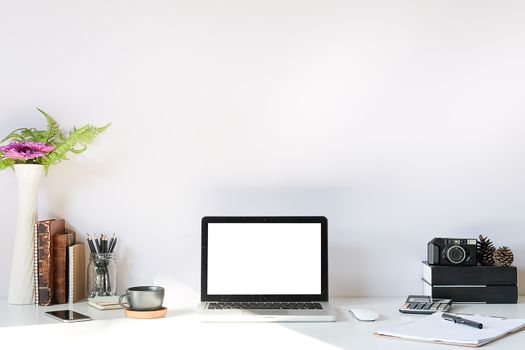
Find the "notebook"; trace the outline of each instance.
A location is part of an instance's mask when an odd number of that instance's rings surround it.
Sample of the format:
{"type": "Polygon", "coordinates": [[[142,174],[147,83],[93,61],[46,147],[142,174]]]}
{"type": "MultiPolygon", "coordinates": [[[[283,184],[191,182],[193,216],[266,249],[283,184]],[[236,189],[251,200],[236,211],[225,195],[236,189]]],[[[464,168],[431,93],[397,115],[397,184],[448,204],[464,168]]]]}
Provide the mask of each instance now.
{"type": "Polygon", "coordinates": [[[33,229],[33,267],[34,293],[33,302],[34,300],[34,305],[39,305],[39,290],[38,267],[38,225],[39,224],[35,223],[33,229]]]}
{"type": "Polygon", "coordinates": [[[68,303],[74,303],[85,298],[86,291],[85,282],[86,279],[85,274],[85,249],[83,243],[78,243],[73,245],[68,248],[69,258],[69,288],[68,303]]]}
{"type": "Polygon", "coordinates": [[[483,324],[483,329],[479,329],[451,322],[443,319],[442,312],[437,312],[422,319],[416,321],[376,331],[376,335],[419,341],[476,347],[481,346],[501,338],[507,335],[521,330],[525,328],[525,319],[512,319],[490,316],[457,314],[462,317],[483,324]]]}

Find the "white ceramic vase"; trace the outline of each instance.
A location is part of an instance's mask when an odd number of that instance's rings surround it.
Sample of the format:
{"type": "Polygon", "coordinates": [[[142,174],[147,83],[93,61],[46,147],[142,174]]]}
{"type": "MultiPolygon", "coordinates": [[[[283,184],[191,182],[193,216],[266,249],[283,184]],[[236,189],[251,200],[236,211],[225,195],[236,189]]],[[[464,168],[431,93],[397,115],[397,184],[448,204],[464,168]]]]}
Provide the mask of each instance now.
{"type": "Polygon", "coordinates": [[[37,164],[19,164],[14,165],[18,186],[18,210],[11,269],[8,298],[8,304],[32,304],[34,295],[33,268],[34,242],[34,225],[37,220],[37,204],[39,184],[44,175],[44,166],[37,164]]]}

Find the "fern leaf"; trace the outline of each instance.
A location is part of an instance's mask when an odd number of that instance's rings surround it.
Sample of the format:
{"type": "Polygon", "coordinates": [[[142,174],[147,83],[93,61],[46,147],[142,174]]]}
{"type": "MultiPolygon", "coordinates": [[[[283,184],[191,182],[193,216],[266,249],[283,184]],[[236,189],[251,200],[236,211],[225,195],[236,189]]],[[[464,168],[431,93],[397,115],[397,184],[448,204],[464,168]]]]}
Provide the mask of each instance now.
{"type": "Polygon", "coordinates": [[[61,136],[59,124],[48,114],[42,110],[38,108],[37,109],[38,111],[43,114],[47,121],[47,137],[45,142],[43,143],[49,143],[49,141],[54,139],[57,135],[61,136]]]}
{"type": "Polygon", "coordinates": [[[22,130],[21,130],[20,134],[23,138],[25,140],[31,139],[31,138],[37,130],[34,128],[26,128],[22,130]]]}
{"type": "Polygon", "coordinates": [[[56,146],[55,150],[42,159],[42,163],[46,169],[50,166],[58,163],[64,160],[67,160],[66,154],[69,152],[76,153],[81,153],[86,149],[87,145],[92,143],[95,139],[97,135],[104,131],[110,124],[103,127],[98,128],[91,125],[87,125],[78,129],[74,128],[65,140],[56,146]]]}
{"type": "Polygon", "coordinates": [[[87,146],[84,146],[79,149],[71,149],[71,152],[77,154],[83,153],[87,148],[87,146]]]}
{"type": "Polygon", "coordinates": [[[34,128],[30,128],[32,129],[25,129],[20,132],[21,135],[23,139],[23,141],[29,141],[42,143],[46,143],[47,141],[47,131],[42,130],[38,130],[34,128]]]}
{"type": "Polygon", "coordinates": [[[47,144],[48,140],[48,132],[43,130],[37,130],[39,131],[35,131],[32,136],[32,141],[43,143],[47,144]]]}
{"type": "Polygon", "coordinates": [[[97,129],[97,133],[99,133],[99,134],[105,131],[111,124],[112,123],[110,123],[106,124],[106,125],[102,127],[96,128],[97,129]]]}
{"type": "Polygon", "coordinates": [[[9,167],[13,168],[14,162],[12,159],[0,159],[0,170],[3,170],[9,167]]]}
{"type": "Polygon", "coordinates": [[[29,130],[26,128],[19,128],[10,133],[10,134],[0,141],[1,144],[7,140],[12,139],[15,141],[23,141],[23,139],[24,139],[22,135],[25,130],[29,130]]]}
{"type": "Polygon", "coordinates": [[[19,128],[14,131],[4,138],[0,143],[2,143],[7,140],[11,140],[15,142],[31,141],[35,142],[46,143],[47,141],[48,131],[38,130],[34,128],[19,128]]]}

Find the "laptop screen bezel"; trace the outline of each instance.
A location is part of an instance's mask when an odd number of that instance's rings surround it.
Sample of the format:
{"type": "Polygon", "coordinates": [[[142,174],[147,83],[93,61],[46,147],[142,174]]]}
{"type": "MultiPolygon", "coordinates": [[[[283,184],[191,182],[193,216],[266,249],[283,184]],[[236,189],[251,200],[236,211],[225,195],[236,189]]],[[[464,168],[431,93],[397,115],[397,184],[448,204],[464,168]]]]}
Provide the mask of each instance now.
{"type": "Polygon", "coordinates": [[[279,301],[284,302],[328,301],[328,253],[327,230],[327,219],[323,216],[240,216],[207,216],[202,218],[201,265],[201,301],[240,302],[275,302],[279,301]],[[272,294],[252,295],[228,294],[226,295],[208,294],[207,290],[208,270],[208,224],[212,223],[321,223],[321,294],[272,294]]]}

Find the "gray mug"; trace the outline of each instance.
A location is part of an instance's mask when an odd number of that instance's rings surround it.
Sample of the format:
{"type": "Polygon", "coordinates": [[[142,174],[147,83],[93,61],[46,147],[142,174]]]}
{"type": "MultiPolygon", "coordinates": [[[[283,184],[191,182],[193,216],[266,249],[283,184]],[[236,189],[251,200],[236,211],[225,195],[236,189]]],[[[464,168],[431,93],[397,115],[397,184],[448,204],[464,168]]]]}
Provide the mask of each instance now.
{"type": "Polygon", "coordinates": [[[126,294],[119,296],[119,303],[122,307],[140,311],[148,311],[157,310],[161,308],[163,303],[164,295],[164,288],[156,286],[140,286],[136,287],[132,287],[127,289],[126,294]],[[126,302],[123,300],[126,299],[126,302]],[[124,304],[127,303],[128,305],[124,304]]]}

